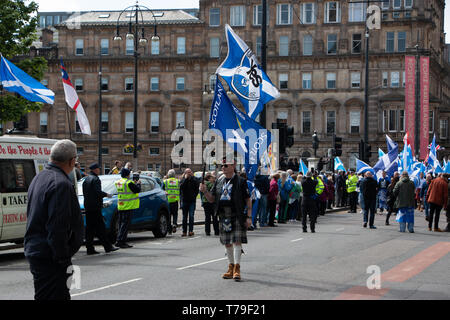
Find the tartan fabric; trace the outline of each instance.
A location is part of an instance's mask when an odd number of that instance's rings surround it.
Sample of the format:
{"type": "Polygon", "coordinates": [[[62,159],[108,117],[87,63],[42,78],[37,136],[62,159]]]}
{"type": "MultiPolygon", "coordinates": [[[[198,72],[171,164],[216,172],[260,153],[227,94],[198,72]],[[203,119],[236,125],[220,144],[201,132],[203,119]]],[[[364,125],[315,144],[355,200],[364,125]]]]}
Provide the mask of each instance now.
{"type": "Polygon", "coordinates": [[[223,231],[223,222],[225,218],[225,216],[221,216],[219,219],[219,232],[220,240],[221,244],[225,245],[232,244],[237,242],[242,243],[247,243],[247,229],[242,226],[237,216],[231,217],[232,225],[232,230],[231,232],[227,232],[223,231]]]}

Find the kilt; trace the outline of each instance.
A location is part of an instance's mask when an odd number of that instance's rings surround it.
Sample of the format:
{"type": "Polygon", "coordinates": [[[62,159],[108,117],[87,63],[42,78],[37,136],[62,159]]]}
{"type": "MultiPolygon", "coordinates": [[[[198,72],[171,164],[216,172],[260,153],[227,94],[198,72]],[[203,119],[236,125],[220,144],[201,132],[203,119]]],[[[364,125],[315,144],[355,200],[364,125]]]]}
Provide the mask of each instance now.
{"type": "Polygon", "coordinates": [[[237,215],[233,215],[232,216],[230,212],[226,212],[228,213],[219,215],[219,229],[220,243],[223,245],[227,245],[235,243],[247,243],[247,229],[243,226],[242,226],[239,218],[237,215]],[[226,218],[230,218],[232,225],[232,230],[229,232],[225,232],[223,227],[223,223],[226,218]]]}

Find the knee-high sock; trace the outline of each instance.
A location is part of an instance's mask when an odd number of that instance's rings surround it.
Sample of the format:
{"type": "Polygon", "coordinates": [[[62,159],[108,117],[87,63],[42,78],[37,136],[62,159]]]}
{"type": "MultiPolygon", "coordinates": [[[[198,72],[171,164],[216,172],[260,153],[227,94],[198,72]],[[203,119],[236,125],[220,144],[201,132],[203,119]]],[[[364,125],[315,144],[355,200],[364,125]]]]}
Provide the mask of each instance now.
{"type": "Polygon", "coordinates": [[[240,245],[234,245],[234,259],[236,264],[240,264],[241,257],[242,251],[242,246],[240,245]]]}
{"type": "Polygon", "coordinates": [[[234,260],[233,246],[228,246],[224,247],[226,248],[226,253],[230,264],[234,264],[235,263],[234,260]]]}

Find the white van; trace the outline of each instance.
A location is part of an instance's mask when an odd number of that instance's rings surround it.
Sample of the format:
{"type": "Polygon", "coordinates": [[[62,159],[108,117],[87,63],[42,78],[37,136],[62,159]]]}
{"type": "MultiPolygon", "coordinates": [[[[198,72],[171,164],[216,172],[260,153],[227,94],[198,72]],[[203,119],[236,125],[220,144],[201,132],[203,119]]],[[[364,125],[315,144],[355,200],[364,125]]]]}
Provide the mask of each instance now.
{"type": "Polygon", "coordinates": [[[32,180],[36,174],[43,170],[45,165],[49,160],[51,148],[57,140],[38,138],[33,136],[5,135],[0,137],[0,238],[0,242],[11,242],[22,243],[26,229],[27,213],[27,192],[32,180]]]}

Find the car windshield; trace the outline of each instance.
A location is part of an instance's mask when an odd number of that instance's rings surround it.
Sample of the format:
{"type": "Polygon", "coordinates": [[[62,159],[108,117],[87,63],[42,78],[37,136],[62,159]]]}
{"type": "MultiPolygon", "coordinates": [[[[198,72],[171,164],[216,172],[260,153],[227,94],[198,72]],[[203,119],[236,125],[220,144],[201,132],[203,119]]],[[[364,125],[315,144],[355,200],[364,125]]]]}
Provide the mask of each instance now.
{"type": "MultiPolygon", "coordinates": [[[[117,190],[115,186],[115,182],[121,178],[120,175],[101,175],[99,177],[101,181],[102,187],[102,191],[110,194],[117,195],[117,190]]],[[[83,195],[83,191],[82,184],[85,180],[83,179],[78,182],[78,195],[83,195]]]]}

